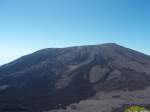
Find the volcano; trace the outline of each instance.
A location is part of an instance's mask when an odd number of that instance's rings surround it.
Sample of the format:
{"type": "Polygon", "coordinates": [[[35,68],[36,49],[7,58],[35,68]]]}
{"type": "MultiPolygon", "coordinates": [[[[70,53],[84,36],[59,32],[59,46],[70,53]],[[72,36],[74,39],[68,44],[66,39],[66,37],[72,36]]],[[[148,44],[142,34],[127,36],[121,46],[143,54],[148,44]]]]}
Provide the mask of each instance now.
{"type": "Polygon", "coordinates": [[[110,97],[109,93],[113,93],[113,91],[120,91],[126,93],[126,91],[132,92],[139,91],[147,90],[150,85],[150,56],[144,54],[125,47],[119,45],[114,43],[105,43],[107,44],[94,45],[78,46],[63,48],[51,48],[43,49],[28,55],[22,57],[14,61],[4,65],[0,67],[0,107],[1,111],[13,110],[26,111],[36,112],[40,112],[44,110],[49,110],[61,108],[65,109],[68,105],[82,101],[99,96],[103,96],[105,92],[110,97]]]}

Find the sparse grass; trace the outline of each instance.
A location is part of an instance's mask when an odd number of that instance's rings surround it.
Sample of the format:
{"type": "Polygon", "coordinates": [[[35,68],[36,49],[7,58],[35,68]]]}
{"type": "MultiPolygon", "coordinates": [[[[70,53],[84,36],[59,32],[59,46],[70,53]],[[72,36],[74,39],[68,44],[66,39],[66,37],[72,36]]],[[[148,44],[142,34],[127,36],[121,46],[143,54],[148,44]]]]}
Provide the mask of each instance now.
{"type": "Polygon", "coordinates": [[[133,106],[126,108],[124,112],[149,112],[145,107],[141,106],[133,106]]]}

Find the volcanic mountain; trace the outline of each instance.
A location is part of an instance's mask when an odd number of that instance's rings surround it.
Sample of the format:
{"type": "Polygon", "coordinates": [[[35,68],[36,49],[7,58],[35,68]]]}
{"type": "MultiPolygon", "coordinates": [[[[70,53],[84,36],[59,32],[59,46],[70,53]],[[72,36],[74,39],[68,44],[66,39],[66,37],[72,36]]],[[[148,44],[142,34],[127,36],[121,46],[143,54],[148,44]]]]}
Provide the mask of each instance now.
{"type": "Polygon", "coordinates": [[[63,48],[50,48],[44,49],[22,57],[10,63],[4,65],[0,67],[0,108],[2,111],[14,109],[20,109],[20,111],[27,110],[33,112],[41,112],[42,110],[62,108],[72,103],[87,99],[96,95],[102,92],[110,93],[113,91],[134,91],[143,90],[150,86],[150,56],[141,53],[121,46],[113,43],[107,43],[107,44],[79,46],[63,48]]]}

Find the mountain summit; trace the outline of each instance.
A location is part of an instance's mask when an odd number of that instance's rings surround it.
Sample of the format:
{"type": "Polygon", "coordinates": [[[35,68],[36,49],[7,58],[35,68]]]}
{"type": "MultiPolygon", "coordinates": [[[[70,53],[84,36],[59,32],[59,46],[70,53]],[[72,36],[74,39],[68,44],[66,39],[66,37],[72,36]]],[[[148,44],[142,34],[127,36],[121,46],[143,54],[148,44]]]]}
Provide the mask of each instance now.
{"type": "Polygon", "coordinates": [[[49,48],[38,51],[32,54],[27,55],[20,58],[12,62],[7,64],[0,67],[0,109],[10,109],[17,108],[26,109],[37,112],[41,110],[48,109],[53,109],[57,108],[61,106],[63,107],[72,103],[81,101],[88,98],[93,96],[99,92],[108,92],[116,90],[129,91],[142,90],[150,86],[150,56],[141,53],[121,46],[113,43],[109,43],[107,44],[95,45],[79,46],[63,48],[49,48]]]}

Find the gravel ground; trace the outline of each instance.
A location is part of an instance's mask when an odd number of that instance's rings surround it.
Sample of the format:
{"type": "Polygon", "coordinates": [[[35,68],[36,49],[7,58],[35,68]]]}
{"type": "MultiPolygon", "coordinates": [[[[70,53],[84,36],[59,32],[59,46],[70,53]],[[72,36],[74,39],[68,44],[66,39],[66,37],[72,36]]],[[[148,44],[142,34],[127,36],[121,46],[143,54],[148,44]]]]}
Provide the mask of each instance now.
{"type": "Polygon", "coordinates": [[[130,106],[131,105],[143,105],[150,106],[150,87],[144,90],[130,91],[121,91],[103,92],[98,92],[95,96],[90,98],[86,100],[81,101],[78,103],[71,104],[71,105],[66,108],[68,109],[60,109],[48,111],[46,112],[111,112],[113,111],[124,107],[124,105],[130,106]]]}

